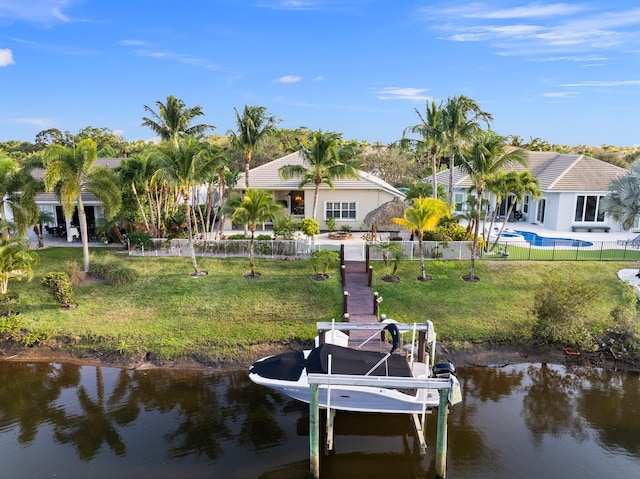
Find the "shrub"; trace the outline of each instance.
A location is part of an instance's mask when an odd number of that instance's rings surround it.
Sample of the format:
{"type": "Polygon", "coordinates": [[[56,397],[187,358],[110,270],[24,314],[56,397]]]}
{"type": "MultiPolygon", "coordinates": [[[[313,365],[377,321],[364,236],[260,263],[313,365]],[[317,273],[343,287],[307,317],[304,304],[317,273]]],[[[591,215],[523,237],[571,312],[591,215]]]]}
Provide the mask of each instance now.
{"type": "Polygon", "coordinates": [[[21,331],[23,321],[20,315],[14,315],[6,316],[2,315],[0,318],[0,334],[8,334],[13,337],[17,335],[21,331]]]}
{"type": "Polygon", "coordinates": [[[111,285],[120,285],[135,282],[138,278],[138,273],[130,266],[120,259],[107,254],[101,255],[92,255],[90,263],[90,274],[105,281],[111,285]]]}
{"type": "Polygon", "coordinates": [[[593,340],[587,326],[585,318],[598,292],[597,288],[571,278],[564,278],[554,274],[549,274],[544,279],[534,296],[533,312],[536,317],[532,337],[544,343],[551,344],[558,344],[583,348],[590,348],[594,346],[593,340]]]}
{"type": "Polygon", "coordinates": [[[0,303],[4,312],[4,316],[10,316],[14,315],[14,307],[19,301],[19,295],[16,293],[6,293],[1,295],[0,296],[0,303]]]}
{"type": "Polygon", "coordinates": [[[140,249],[150,250],[153,244],[151,236],[148,234],[143,232],[133,231],[135,232],[128,233],[127,237],[130,247],[140,249]]]}
{"type": "Polygon", "coordinates": [[[300,220],[299,225],[300,230],[307,236],[312,236],[320,232],[319,227],[317,220],[310,218],[304,218],[300,220]]]}
{"type": "Polygon", "coordinates": [[[76,285],[84,281],[86,277],[85,273],[80,266],[78,262],[74,260],[70,260],[65,262],[65,271],[67,274],[72,285],[76,285]]]}
{"type": "Polygon", "coordinates": [[[282,215],[277,217],[274,221],[273,230],[274,237],[279,238],[286,240],[292,240],[298,228],[296,221],[292,215],[282,215]]]}
{"type": "Polygon", "coordinates": [[[55,299],[65,307],[73,303],[73,288],[67,272],[49,272],[44,275],[42,281],[43,285],[49,287],[55,299]]]}
{"type": "Polygon", "coordinates": [[[256,239],[254,240],[263,241],[268,241],[272,240],[272,239],[271,235],[265,234],[260,234],[254,238],[256,239]]]}
{"type": "Polygon", "coordinates": [[[316,274],[326,274],[329,270],[340,258],[339,254],[335,251],[324,249],[326,250],[315,251],[312,256],[312,266],[316,274]]]}
{"type": "Polygon", "coordinates": [[[336,219],[333,217],[328,217],[325,221],[326,224],[329,232],[331,232],[335,231],[336,227],[336,219]]]}

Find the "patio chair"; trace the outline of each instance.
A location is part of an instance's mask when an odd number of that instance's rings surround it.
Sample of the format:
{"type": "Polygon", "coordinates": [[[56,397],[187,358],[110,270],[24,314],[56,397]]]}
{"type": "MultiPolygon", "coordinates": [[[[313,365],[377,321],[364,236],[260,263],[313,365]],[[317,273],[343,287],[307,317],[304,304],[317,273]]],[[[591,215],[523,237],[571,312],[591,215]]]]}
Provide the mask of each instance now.
{"type": "Polygon", "coordinates": [[[635,247],[640,247],[640,235],[639,235],[635,237],[627,240],[619,240],[618,239],[617,244],[626,246],[635,247]]]}

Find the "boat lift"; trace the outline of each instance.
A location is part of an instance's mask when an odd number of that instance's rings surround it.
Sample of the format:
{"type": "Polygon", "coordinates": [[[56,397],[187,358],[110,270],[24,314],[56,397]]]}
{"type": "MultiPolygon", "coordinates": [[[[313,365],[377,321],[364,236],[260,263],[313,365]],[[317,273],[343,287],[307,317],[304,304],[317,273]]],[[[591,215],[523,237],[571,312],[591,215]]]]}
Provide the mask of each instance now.
{"type": "MultiPolygon", "coordinates": [[[[331,386],[365,386],[397,389],[401,388],[425,390],[430,389],[439,391],[439,399],[436,444],[436,477],[444,478],[446,474],[447,426],[449,399],[453,386],[453,379],[446,377],[433,378],[362,376],[332,374],[329,367],[329,374],[308,374],[308,380],[310,387],[309,417],[310,423],[310,473],[313,478],[319,478],[319,446],[320,442],[319,419],[319,387],[325,387],[330,391],[331,386]]],[[[394,321],[400,332],[413,332],[413,337],[411,342],[410,361],[413,367],[415,337],[418,333],[418,362],[425,362],[425,342],[431,347],[431,353],[428,359],[433,365],[435,350],[435,333],[431,322],[419,323],[398,323],[394,321]]],[[[317,322],[320,343],[324,342],[324,336],[327,331],[371,330],[376,332],[370,339],[384,330],[389,323],[351,323],[317,322]]],[[[427,445],[424,433],[425,429],[427,409],[425,404],[422,415],[410,413],[422,455],[426,453],[427,445]]],[[[326,436],[326,445],[328,450],[332,450],[333,442],[335,410],[328,403],[327,407],[326,436]]]]}

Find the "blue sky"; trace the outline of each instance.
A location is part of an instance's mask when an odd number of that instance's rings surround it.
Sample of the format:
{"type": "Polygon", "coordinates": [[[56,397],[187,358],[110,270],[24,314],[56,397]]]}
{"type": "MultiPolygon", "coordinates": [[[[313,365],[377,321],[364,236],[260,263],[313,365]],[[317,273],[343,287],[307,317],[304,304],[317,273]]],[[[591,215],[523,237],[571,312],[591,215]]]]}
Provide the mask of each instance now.
{"type": "Polygon", "coordinates": [[[463,93],[475,100],[494,117],[492,128],[500,134],[539,138],[556,144],[640,146],[640,3],[635,0],[605,0],[556,2],[409,0],[0,0],[0,142],[12,139],[33,141],[38,132],[52,127],[75,133],[86,126],[107,127],[130,140],[154,138],[150,130],[140,126],[145,107],[172,94],[184,100],[188,106],[201,105],[206,115],[203,122],[216,125],[215,133],[224,134],[235,127],[233,107],[240,109],[246,104],[266,106],[285,128],[305,127],[342,133],[345,138],[387,143],[400,139],[405,128],[418,122],[415,108],[424,111],[426,99],[440,101],[463,93]]]}

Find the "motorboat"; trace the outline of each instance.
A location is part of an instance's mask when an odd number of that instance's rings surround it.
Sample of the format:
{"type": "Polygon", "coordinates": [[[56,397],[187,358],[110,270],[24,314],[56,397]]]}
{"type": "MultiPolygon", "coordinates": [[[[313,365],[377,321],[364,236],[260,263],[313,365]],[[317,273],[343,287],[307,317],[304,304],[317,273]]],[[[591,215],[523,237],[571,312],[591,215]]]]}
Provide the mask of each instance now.
{"type": "MultiPolygon", "coordinates": [[[[448,390],[448,404],[455,404],[461,401],[460,385],[455,375],[455,367],[447,362],[430,365],[428,357],[424,362],[415,361],[412,354],[415,347],[412,341],[408,357],[398,350],[400,335],[398,325],[394,322],[386,324],[376,324],[375,327],[390,332],[392,339],[392,347],[389,353],[366,350],[325,342],[309,350],[288,352],[263,358],[255,362],[249,370],[249,377],[253,382],[273,389],[294,399],[308,403],[310,399],[309,375],[327,375],[327,384],[320,385],[318,391],[318,403],[321,408],[361,412],[404,413],[422,413],[439,405],[440,397],[438,388],[412,387],[411,382],[401,381],[405,385],[401,388],[351,385],[330,385],[331,376],[362,378],[366,377],[391,379],[396,378],[420,380],[431,378],[441,382],[448,390]]],[[[379,332],[375,331],[373,336],[379,336],[379,332]]]]}

